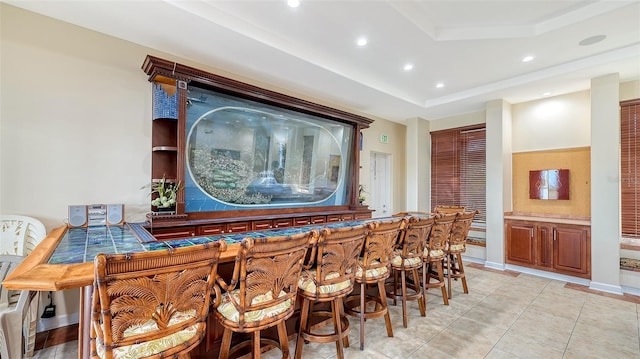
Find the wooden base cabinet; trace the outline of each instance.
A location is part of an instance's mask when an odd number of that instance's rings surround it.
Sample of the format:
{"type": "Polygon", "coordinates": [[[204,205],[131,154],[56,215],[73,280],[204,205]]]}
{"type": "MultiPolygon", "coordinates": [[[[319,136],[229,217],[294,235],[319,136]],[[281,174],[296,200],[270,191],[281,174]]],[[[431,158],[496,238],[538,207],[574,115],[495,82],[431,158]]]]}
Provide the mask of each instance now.
{"type": "Polygon", "coordinates": [[[590,226],[564,223],[506,219],[505,223],[506,231],[506,239],[505,244],[506,248],[506,262],[512,264],[574,276],[591,279],[591,263],[590,226]]]}

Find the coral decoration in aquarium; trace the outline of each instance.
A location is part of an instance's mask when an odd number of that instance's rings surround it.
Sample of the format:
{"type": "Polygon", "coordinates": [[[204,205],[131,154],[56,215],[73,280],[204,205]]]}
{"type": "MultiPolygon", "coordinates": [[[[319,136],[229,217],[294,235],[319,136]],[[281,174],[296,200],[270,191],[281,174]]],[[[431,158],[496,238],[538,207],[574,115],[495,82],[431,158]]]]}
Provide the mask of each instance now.
{"type": "Polygon", "coordinates": [[[189,90],[187,116],[185,205],[187,212],[256,208],[316,206],[334,206],[347,204],[346,194],[349,180],[347,172],[351,161],[351,153],[354,130],[352,126],[336,121],[268,105],[202,88],[191,86],[189,90]]]}

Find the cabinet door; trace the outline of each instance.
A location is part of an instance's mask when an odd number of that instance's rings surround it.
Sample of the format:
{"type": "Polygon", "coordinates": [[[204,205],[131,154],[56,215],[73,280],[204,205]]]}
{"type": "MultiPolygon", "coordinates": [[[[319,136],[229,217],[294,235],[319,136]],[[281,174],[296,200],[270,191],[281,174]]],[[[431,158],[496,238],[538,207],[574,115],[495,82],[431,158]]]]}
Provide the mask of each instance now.
{"type": "Polygon", "coordinates": [[[537,228],[537,240],[536,247],[537,251],[536,256],[536,263],[538,266],[551,268],[553,264],[553,236],[552,234],[553,230],[550,226],[540,225],[537,228]]]}
{"type": "Polygon", "coordinates": [[[506,243],[507,261],[523,263],[524,264],[535,265],[535,240],[534,236],[535,230],[535,226],[532,224],[513,222],[508,222],[506,228],[506,243]]]}
{"type": "Polygon", "coordinates": [[[582,274],[583,277],[590,276],[590,239],[589,230],[583,227],[572,227],[559,225],[554,228],[553,237],[554,235],[554,260],[553,267],[558,271],[564,272],[571,275],[582,274]]]}

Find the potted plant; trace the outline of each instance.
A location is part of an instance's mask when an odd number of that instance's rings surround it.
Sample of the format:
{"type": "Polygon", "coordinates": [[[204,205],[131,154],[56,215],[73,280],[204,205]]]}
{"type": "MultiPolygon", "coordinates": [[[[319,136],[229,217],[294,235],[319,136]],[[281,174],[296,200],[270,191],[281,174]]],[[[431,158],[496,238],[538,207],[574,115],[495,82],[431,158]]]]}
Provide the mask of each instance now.
{"type": "Polygon", "coordinates": [[[177,182],[168,181],[164,175],[158,182],[154,182],[150,184],[151,190],[150,195],[157,194],[153,200],[152,200],[151,204],[156,207],[158,211],[175,211],[175,208],[177,200],[177,194],[182,188],[181,182],[177,182]]]}
{"type": "Polygon", "coordinates": [[[360,184],[359,183],[358,192],[358,199],[361,206],[366,199],[366,196],[364,195],[366,192],[364,185],[360,184]]]}

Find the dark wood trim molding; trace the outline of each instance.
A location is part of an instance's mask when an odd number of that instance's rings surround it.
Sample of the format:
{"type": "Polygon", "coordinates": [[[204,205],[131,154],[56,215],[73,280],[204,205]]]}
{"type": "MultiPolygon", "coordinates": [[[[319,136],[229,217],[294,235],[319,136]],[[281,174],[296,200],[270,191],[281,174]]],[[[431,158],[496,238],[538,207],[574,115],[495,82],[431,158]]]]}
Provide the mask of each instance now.
{"type": "Polygon", "coordinates": [[[159,75],[189,82],[193,81],[211,86],[215,89],[257,101],[326,118],[345,123],[359,124],[359,128],[367,128],[374,121],[365,117],[290,96],[224,77],[191,67],[148,55],[143,63],[142,68],[152,81],[159,75]]]}

